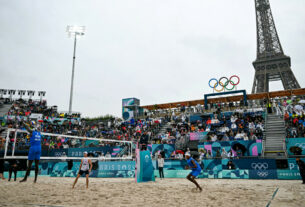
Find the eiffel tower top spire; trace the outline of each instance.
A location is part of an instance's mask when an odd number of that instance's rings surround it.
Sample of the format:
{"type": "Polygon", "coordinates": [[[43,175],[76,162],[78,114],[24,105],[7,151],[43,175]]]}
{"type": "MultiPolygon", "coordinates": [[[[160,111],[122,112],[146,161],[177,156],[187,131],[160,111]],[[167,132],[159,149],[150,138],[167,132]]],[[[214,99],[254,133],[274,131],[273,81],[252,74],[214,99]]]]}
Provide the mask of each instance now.
{"type": "Polygon", "coordinates": [[[270,5],[269,0],[255,0],[256,13],[257,35],[257,60],[268,59],[284,55],[284,53],[279,39],[272,14],[270,5]]]}

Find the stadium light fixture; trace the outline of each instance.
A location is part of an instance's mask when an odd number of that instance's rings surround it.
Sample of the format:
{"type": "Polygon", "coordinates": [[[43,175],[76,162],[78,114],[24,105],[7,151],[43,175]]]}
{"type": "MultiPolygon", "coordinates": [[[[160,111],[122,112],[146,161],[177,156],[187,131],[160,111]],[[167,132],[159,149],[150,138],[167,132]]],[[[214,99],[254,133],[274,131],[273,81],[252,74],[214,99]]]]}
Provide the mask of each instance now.
{"type": "Polygon", "coordinates": [[[42,102],[42,98],[45,96],[46,92],[44,91],[38,91],[38,95],[40,98],[40,102],[42,102]]]}
{"type": "Polygon", "coordinates": [[[6,95],[6,91],[8,90],[5,89],[0,89],[0,97],[2,100],[4,94],[5,95],[6,95]]]}
{"type": "Polygon", "coordinates": [[[10,99],[12,102],[13,95],[15,95],[16,90],[10,89],[9,88],[8,93],[10,95],[10,99]]]}
{"type": "Polygon", "coordinates": [[[21,100],[23,95],[24,96],[26,94],[26,90],[18,90],[18,94],[20,97],[21,100]]]}
{"type": "Polygon", "coordinates": [[[69,114],[72,114],[72,106],[73,94],[74,80],[75,62],[76,47],[77,39],[85,34],[85,26],[67,26],[66,32],[67,31],[69,37],[74,38],[74,43],[73,60],[72,69],[71,86],[70,92],[69,109],[69,114]]]}
{"type": "Polygon", "coordinates": [[[31,98],[35,95],[35,91],[31,90],[27,90],[27,93],[29,97],[29,99],[33,99],[31,98]]]}

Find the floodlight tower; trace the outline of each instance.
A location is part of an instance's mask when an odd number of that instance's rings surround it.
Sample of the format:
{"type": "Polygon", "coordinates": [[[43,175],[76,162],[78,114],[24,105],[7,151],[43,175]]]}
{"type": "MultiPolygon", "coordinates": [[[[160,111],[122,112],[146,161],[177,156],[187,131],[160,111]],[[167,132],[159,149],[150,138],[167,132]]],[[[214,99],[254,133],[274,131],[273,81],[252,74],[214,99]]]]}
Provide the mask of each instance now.
{"type": "Polygon", "coordinates": [[[27,90],[27,93],[29,97],[29,99],[33,99],[31,98],[35,95],[35,91],[31,90],[27,90]]]}
{"type": "Polygon", "coordinates": [[[26,93],[26,90],[18,90],[18,94],[20,97],[21,100],[22,98],[26,93]]]}
{"type": "Polygon", "coordinates": [[[14,100],[13,99],[13,95],[15,95],[16,90],[10,89],[9,88],[8,93],[10,97],[10,101],[14,100]]]}
{"type": "Polygon", "coordinates": [[[7,93],[7,89],[0,89],[0,97],[2,100],[4,94],[5,96],[7,93]]]}
{"type": "Polygon", "coordinates": [[[38,95],[40,98],[40,102],[42,102],[42,100],[46,93],[45,91],[38,91],[38,95]]]}
{"type": "Polygon", "coordinates": [[[70,38],[74,38],[74,43],[73,60],[72,69],[71,86],[70,93],[69,110],[69,114],[73,113],[72,112],[72,105],[73,93],[74,79],[75,61],[76,47],[77,39],[85,34],[85,26],[67,26],[66,32],[67,30],[68,35],[70,38]]]}

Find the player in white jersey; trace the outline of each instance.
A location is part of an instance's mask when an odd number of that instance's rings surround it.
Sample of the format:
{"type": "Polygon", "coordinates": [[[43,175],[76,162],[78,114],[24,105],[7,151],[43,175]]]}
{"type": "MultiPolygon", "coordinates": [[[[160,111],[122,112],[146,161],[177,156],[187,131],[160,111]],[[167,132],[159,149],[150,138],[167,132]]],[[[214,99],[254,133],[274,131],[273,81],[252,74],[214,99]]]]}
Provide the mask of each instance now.
{"type": "Polygon", "coordinates": [[[89,173],[91,172],[92,168],[92,163],[90,159],[88,157],[88,153],[86,152],[84,152],[84,157],[81,161],[81,164],[80,165],[78,174],[73,184],[72,188],[74,188],[76,183],[77,183],[79,177],[83,175],[84,173],[86,176],[86,187],[88,190],[89,178],[89,173]]]}

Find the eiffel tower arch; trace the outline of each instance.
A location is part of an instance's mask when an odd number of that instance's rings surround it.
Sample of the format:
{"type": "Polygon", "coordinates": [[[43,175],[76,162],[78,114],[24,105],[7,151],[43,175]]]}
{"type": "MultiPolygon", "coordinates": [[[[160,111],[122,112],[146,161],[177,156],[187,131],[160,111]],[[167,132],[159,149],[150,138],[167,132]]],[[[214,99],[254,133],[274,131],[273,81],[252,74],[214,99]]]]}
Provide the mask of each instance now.
{"type": "Polygon", "coordinates": [[[255,75],[253,84],[252,93],[256,93],[269,92],[269,82],[274,81],[281,81],[285,90],[301,88],[291,69],[291,61],[290,57],[285,55],[282,48],[275,25],[270,6],[269,0],[255,0],[256,17],[257,33],[257,57],[253,64],[255,71],[255,75]]]}

